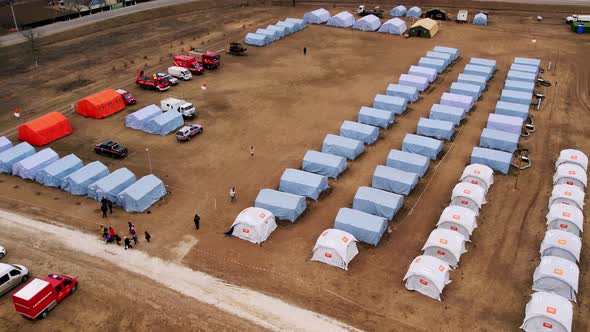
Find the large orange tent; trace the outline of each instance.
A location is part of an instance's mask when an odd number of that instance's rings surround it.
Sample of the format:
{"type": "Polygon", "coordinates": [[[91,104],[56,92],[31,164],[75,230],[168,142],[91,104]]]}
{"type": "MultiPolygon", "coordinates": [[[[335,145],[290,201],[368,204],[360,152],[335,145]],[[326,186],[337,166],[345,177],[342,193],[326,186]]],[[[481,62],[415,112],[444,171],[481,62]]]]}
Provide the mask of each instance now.
{"type": "Polygon", "coordinates": [[[37,146],[42,146],[72,133],[73,131],[69,122],[63,114],[56,112],[52,112],[28,122],[18,127],[18,134],[19,140],[28,142],[30,144],[37,146]]]}
{"type": "Polygon", "coordinates": [[[122,96],[112,89],[107,89],[78,101],[77,108],[78,113],[85,116],[94,118],[101,119],[124,109],[125,105],[122,96]]]}

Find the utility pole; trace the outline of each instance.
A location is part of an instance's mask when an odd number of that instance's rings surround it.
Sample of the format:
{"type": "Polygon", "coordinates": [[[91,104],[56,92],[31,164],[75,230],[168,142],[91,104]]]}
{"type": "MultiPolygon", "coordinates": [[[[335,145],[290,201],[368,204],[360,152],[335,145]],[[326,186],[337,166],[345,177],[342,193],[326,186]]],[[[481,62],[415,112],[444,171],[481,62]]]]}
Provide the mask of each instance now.
{"type": "Polygon", "coordinates": [[[9,1],[12,14],[15,28],[18,33],[19,30],[16,19],[14,11],[13,5],[15,1],[16,0],[11,0],[9,1]]]}
{"type": "Polygon", "coordinates": [[[147,155],[148,159],[149,169],[150,173],[153,173],[151,158],[149,150],[149,148],[146,148],[147,155]]]}

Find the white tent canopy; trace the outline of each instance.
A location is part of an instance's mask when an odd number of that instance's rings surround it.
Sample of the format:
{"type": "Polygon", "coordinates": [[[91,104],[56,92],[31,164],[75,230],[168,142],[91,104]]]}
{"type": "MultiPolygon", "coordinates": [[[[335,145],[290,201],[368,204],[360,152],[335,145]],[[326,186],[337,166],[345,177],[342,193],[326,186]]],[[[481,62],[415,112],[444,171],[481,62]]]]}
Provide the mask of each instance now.
{"type": "Polygon", "coordinates": [[[551,229],[546,232],[545,237],[541,244],[540,251],[541,256],[552,256],[567,259],[575,263],[579,261],[582,244],[580,237],[576,236],[577,235],[558,229],[551,229]]]}
{"type": "Polygon", "coordinates": [[[482,205],[486,203],[485,198],[485,192],[483,188],[475,184],[460,182],[453,188],[451,200],[451,205],[455,205],[465,207],[470,209],[477,213],[482,206],[482,205]]]}
{"type": "Polygon", "coordinates": [[[379,28],[378,32],[400,35],[402,35],[407,29],[407,27],[404,21],[398,18],[394,18],[387,21],[379,28]]]}
{"type": "Polygon", "coordinates": [[[545,256],[541,258],[541,262],[534,272],[532,289],[535,291],[543,291],[559,295],[571,301],[576,302],[576,295],[578,291],[579,269],[577,265],[569,260],[559,257],[545,256]]]}
{"type": "Polygon", "coordinates": [[[258,244],[263,243],[277,227],[274,215],[268,210],[256,207],[249,207],[240,212],[240,213],[236,218],[231,227],[232,235],[245,240],[258,244]]]}
{"type": "Polygon", "coordinates": [[[342,269],[347,270],[349,262],[358,254],[357,241],[355,237],[349,233],[338,229],[327,229],[321,234],[317,240],[313,250],[312,261],[317,261],[338,267],[342,269]]]}
{"type": "Polygon", "coordinates": [[[575,186],[567,185],[563,184],[559,184],[554,186],[549,202],[549,207],[554,204],[557,203],[573,205],[577,206],[580,210],[583,210],[585,193],[579,188],[575,186]]]}
{"type": "Polygon", "coordinates": [[[333,16],[327,21],[327,25],[342,28],[348,28],[352,27],[355,21],[354,16],[350,13],[346,11],[343,11],[333,16]]]}
{"type": "Polygon", "coordinates": [[[546,221],[548,229],[558,229],[572,233],[578,236],[583,230],[584,219],[583,212],[578,208],[572,205],[562,204],[552,204],[546,217],[546,221]]]}
{"type": "Polygon", "coordinates": [[[531,295],[531,300],[527,303],[525,317],[523,323],[520,328],[527,332],[540,331],[565,332],[571,332],[572,321],[573,317],[573,307],[571,302],[561,296],[545,292],[537,292],[531,295]]]}
{"type": "Polygon", "coordinates": [[[440,295],[442,292],[445,286],[451,283],[450,276],[450,266],[444,261],[432,256],[423,255],[415,258],[412,262],[403,280],[405,281],[405,286],[408,290],[415,291],[439,301],[441,301],[440,295]]]}
{"type": "Polygon", "coordinates": [[[330,18],[330,13],[326,10],[323,8],[321,8],[307,13],[305,13],[303,18],[305,22],[305,23],[318,24],[326,23],[330,18]]]}
{"type": "Polygon", "coordinates": [[[430,234],[422,249],[424,253],[424,255],[436,257],[448,263],[451,267],[455,268],[458,265],[461,255],[466,252],[465,245],[465,237],[459,233],[449,229],[434,229],[430,234]]]}
{"type": "Polygon", "coordinates": [[[585,170],[580,166],[576,164],[566,163],[558,166],[556,171],[553,177],[553,185],[560,184],[574,185],[583,190],[587,185],[587,175],[585,170]]]}
{"type": "Polygon", "coordinates": [[[493,183],[493,170],[489,167],[485,165],[476,163],[466,166],[460,178],[460,181],[478,185],[482,187],[487,192],[489,188],[493,183]]]}
{"type": "Polygon", "coordinates": [[[444,229],[448,229],[460,233],[465,239],[465,241],[469,241],[473,231],[478,226],[476,220],[476,213],[469,209],[459,206],[449,206],[444,209],[437,223],[437,228],[444,229]]]}
{"type": "Polygon", "coordinates": [[[578,150],[572,149],[566,149],[561,151],[558,159],[556,163],[556,169],[560,165],[564,163],[571,163],[576,164],[582,167],[586,172],[588,167],[588,158],[585,154],[578,150]]]}
{"type": "Polygon", "coordinates": [[[353,24],[352,28],[356,30],[367,31],[374,31],[378,30],[381,25],[381,23],[380,19],[376,16],[371,14],[363,17],[358,20],[353,24]]]}

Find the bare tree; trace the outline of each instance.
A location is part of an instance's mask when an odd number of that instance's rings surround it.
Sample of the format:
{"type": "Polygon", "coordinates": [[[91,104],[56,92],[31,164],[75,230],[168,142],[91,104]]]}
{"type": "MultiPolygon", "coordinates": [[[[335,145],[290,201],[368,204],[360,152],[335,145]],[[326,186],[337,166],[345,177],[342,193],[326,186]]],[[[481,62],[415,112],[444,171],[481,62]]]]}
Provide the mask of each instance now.
{"type": "Polygon", "coordinates": [[[22,35],[26,38],[30,47],[30,50],[33,62],[35,65],[35,67],[38,67],[38,58],[40,54],[41,50],[41,48],[39,40],[41,36],[41,32],[37,30],[32,29],[28,29],[23,31],[22,30],[22,35]]]}
{"type": "Polygon", "coordinates": [[[81,16],[81,12],[85,9],[89,9],[90,0],[65,0],[65,6],[70,8],[76,10],[79,16],[80,18],[81,16]]]}

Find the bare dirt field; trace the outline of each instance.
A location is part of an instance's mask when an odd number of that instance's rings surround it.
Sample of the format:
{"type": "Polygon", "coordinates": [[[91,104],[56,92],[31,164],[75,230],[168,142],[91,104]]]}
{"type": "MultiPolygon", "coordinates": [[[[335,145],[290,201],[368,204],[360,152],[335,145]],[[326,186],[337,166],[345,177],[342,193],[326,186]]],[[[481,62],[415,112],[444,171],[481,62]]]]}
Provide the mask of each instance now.
{"type": "MultiPolygon", "coordinates": [[[[246,286],[369,331],[516,331],[522,321],[543,234],[554,162],[561,149],[572,147],[590,153],[590,67],[585,59],[590,49],[590,36],[571,34],[558,13],[545,12],[542,24],[532,20],[543,6],[532,12],[494,12],[491,26],[479,27],[445,22],[435,39],[420,39],[313,26],[261,49],[250,47],[248,57],[223,57],[221,69],[176,86],[164,94],[137,89],[132,82],[138,69],[163,70],[170,65],[170,56],[192,45],[216,50],[254,30],[289,16],[298,17],[314,7],[246,7],[205,1],[171,8],[163,13],[148,12],[100,24],[102,28],[67,32],[44,40],[38,69],[33,68],[25,45],[0,49],[1,69],[11,75],[0,78],[1,86],[11,86],[1,98],[5,110],[0,116],[0,131],[10,135],[18,122],[11,114],[15,106],[22,109],[26,120],[51,110],[65,110],[79,98],[107,87],[125,88],[137,95],[138,104],[104,120],[87,119],[75,114],[68,115],[75,133],[49,145],[62,155],[74,152],[85,161],[100,160],[113,169],[126,166],[139,177],[150,172],[145,148],[149,148],[154,173],[167,183],[171,194],[151,208],[151,214],[129,214],[117,208],[107,222],[120,230],[130,221],[154,234],[154,242],[138,248],[167,260],[174,260],[241,286],[246,286]],[[533,167],[521,173],[515,190],[516,173],[497,175],[480,215],[474,236],[440,303],[404,289],[402,278],[450,199],[451,193],[500,94],[509,65],[515,56],[541,58],[545,69],[550,61],[554,67],[542,76],[555,84],[545,91],[547,98],[540,112],[532,111],[538,131],[530,138],[520,140],[531,152],[533,167]],[[457,77],[471,56],[496,59],[499,67],[485,94],[451,143],[445,145],[444,158],[432,164],[426,177],[405,201],[403,210],[393,220],[394,233],[375,247],[360,245],[360,254],[350,263],[348,272],[308,261],[317,236],[332,224],[339,207],[349,207],[358,186],[369,184],[375,166],[384,163],[390,148],[400,148],[405,133],[414,132],[419,118],[428,116],[429,110],[457,77]],[[293,224],[283,223],[261,247],[223,235],[238,212],[251,205],[261,188],[275,188],[285,167],[298,168],[307,149],[319,149],[326,133],[336,133],[343,120],[354,119],[360,107],[370,103],[435,44],[459,48],[463,56],[389,129],[381,131],[381,139],[354,162],[339,180],[329,182],[333,192],[312,204],[302,219],[293,224]],[[206,133],[183,145],[170,136],[162,137],[124,128],[124,116],[167,95],[182,97],[196,104],[206,133]],[[128,146],[131,153],[126,160],[111,160],[93,155],[91,144],[104,139],[114,139],[128,146]],[[196,211],[202,216],[201,229],[196,233],[191,220],[196,211]],[[237,188],[237,202],[230,205],[228,192],[231,185],[237,188]],[[252,159],[247,148],[254,144],[256,153],[252,159]],[[539,40],[534,47],[530,40],[533,35],[539,40]],[[199,89],[204,81],[208,91],[199,89]]],[[[87,232],[96,232],[101,222],[96,202],[2,174],[0,190],[0,207],[52,219],[87,232]]],[[[85,283],[98,282],[88,276],[90,259],[65,251],[33,259],[29,258],[41,249],[25,248],[10,261],[22,260],[43,273],[49,268],[80,275],[85,283]]],[[[590,327],[583,314],[590,310],[588,255],[582,254],[579,299],[575,306],[574,331],[587,331],[590,327]]],[[[33,324],[16,317],[6,295],[0,301],[0,318],[20,330],[32,329],[33,324]]],[[[74,329],[80,322],[57,315],[50,316],[51,328],[74,329]]],[[[104,316],[123,306],[132,317],[144,309],[126,307],[131,299],[123,297],[104,316]]],[[[104,283],[120,281],[112,266],[104,264],[104,283]]],[[[99,295],[93,292],[87,297],[77,297],[81,306],[90,305],[99,295]]],[[[178,314],[178,321],[164,324],[189,324],[192,318],[178,314]]],[[[79,307],[83,320],[96,323],[97,319],[79,307]]],[[[153,291],[150,281],[137,286],[143,290],[153,291]]],[[[214,331],[226,327],[211,325],[201,328],[214,331]]],[[[89,324],[87,330],[98,330],[105,326],[89,324]]],[[[333,13],[354,7],[327,8],[333,13]]],[[[13,239],[4,246],[19,246],[13,239]]],[[[589,251],[585,235],[583,253],[589,251]]],[[[195,304],[194,311],[209,310],[195,304]]]]}

